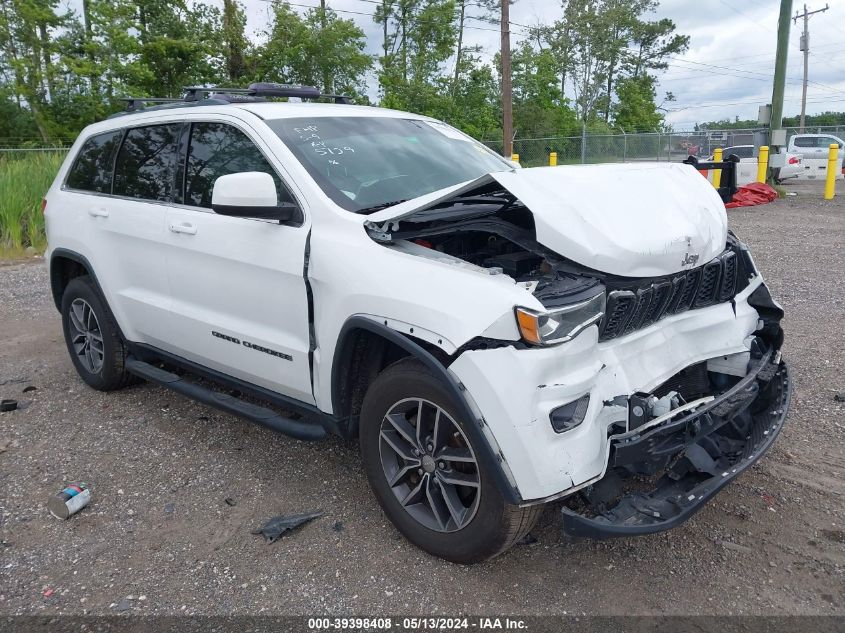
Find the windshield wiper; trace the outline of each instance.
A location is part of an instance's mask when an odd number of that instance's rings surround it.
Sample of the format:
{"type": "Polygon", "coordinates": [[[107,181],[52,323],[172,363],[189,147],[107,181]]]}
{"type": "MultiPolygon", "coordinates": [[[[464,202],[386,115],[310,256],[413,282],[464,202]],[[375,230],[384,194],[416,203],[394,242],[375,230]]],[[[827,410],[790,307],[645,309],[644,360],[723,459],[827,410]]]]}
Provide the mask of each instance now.
{"type": "Polygon", "coordinates": [[[365,207],[356,211],[355,213],[360,214],[370,214],[384,209],[393,206],[406,202],[409,199],[403,199],[394,201],[382,203],[368,207],[365,207]]]}

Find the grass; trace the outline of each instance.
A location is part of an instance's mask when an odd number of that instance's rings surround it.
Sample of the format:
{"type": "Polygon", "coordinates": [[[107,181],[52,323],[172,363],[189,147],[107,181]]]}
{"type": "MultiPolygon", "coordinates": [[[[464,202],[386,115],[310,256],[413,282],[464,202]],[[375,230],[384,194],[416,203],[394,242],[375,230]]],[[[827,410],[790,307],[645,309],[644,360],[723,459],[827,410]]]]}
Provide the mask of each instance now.
{"type": "Polygon", "coordinates": [[[0,257],[8,258],[19,256],[30,246],[39,251],[45,246],[44,220],[41,210],[41,200],[52,183],[64,157],[64,152],[40,151],[12,152],[0,155],[0,257]]]}

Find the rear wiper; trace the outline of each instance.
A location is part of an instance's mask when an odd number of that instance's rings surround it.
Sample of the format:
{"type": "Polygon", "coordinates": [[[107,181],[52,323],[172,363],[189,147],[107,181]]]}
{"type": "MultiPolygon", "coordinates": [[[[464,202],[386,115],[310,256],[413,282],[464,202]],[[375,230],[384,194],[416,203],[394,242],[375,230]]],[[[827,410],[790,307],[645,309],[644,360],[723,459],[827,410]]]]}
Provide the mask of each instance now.
{"type": "Polygon", "coordinates": [[[394,201],[382,203],[368,207],[365,207],[356,211],[357,214],[370,214],[384,209],[393,206],[406,202],[409,199],[403,199],[394,201]]]}

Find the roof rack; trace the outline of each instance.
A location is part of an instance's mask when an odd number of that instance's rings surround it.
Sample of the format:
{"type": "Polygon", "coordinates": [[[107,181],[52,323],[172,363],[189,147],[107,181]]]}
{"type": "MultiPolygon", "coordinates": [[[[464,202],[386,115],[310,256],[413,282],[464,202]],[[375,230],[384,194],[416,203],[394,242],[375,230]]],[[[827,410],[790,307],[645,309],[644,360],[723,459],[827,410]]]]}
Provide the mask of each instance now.
{"type": "Polygon", "coordinates": [[[269,98],[329,99],[338,104],[351,104],[351,98],[345,95],[321,94],[318,88],[311,86],[273,83],[269,82],[255,82],[247,88],[235,88],[190,86],[184,88],[183,98],[165,98],[127,97],[120,99],[126,103],[125,111],[111,115],[113,117],[145,109],[148,103],[160,104],[149,109],[162,109],[180,107],[206,105],[219,105],[233,103],[251,103],[264,102],[269,98]]]}
{"type": "Polygon", "coordinates": [[[158,103],[162,104],[169,103],[182,102],[182,99],[166,98],[127,97],[119,99],[122,101],[126,102],[125,112],[132,112],[144,107],[144,103],[158,103]]]}

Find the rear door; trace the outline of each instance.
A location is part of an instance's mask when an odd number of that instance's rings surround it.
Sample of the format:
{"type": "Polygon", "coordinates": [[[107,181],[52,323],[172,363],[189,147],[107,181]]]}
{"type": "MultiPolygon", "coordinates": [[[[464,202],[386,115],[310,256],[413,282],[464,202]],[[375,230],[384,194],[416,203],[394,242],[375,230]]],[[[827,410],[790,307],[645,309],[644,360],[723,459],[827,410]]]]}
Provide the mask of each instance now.
{"type": "Polygon", "coordinates": [[[177,203],[166,212],[167,273],[172,297],[172,329],[166,347],[175,354],[211,368],[308,403],[313,403],[309,356],[309,315],[304,274],[304,258],[309,228],[308,217],[302,226],[285,226],[272,221],[216,215],[210,208],[214,180],[225,174],[260,170],[273,175],[280,200],[297,202],[269,158],[273,154],[250,128],[234,120],[193,121],[186,129],[182,140],[182,179],[177,203]]]}
{"type": "MultiPolygon", "coordinates": [[[[80,218],[87,224],[86,241],[92,257],[92,263],[107,300],[125,335],[131,340],[153,344],[159,343],[167,332],[169,315],[169,296],[164,259],[164,234],[166,207],[173,196],[178,137],[182,125],[179,120],[168,123],[135,127],[102,135],[104,142],[112,144],[117,151],[108,155],[108,165],[103,154],[99,154],[99,166],[89,166],[100,171],[98,182],[94,183],[97,195],[79,196],[80,218]]],[[[70,193],[84,181],[76,179],[76,165],[70,172],[66,185],[70,193]]],[[[82,164],[87,158],[81,153],[77,163],[82,164]]]]}

